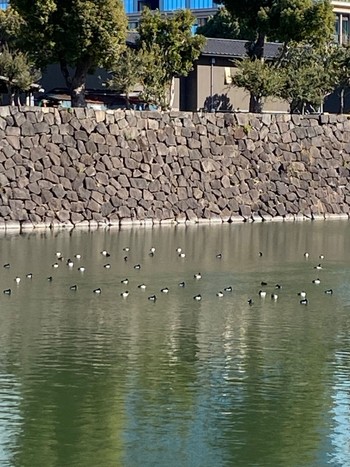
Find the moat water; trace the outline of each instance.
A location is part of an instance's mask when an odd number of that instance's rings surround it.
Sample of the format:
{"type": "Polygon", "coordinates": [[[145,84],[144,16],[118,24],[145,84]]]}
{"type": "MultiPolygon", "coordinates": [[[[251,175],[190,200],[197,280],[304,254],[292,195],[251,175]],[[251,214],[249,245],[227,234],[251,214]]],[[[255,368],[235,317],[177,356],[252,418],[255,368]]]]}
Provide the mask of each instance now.
{"type": "Polygon", "coordinates": [[[0,236],[0,465],[4,467],[97,466],[153,467],[274,466],[349,466],[350,455],[350,222],[318,222],[246,224],[211,226],[140,228],[88,231],[59,231],[0,236]],[[300,291],[306,291],[307,305],[301,304],[300,291]],[[63,260],[57,259],[56,252],[62,253],[63,260]],[[267,292],[265,298],[258,294],[260,290],[267,292]],[[186,257],[179,257],[178,247],[186,257]],[[111,256],[100,254],[105,249],[111,256]]]}

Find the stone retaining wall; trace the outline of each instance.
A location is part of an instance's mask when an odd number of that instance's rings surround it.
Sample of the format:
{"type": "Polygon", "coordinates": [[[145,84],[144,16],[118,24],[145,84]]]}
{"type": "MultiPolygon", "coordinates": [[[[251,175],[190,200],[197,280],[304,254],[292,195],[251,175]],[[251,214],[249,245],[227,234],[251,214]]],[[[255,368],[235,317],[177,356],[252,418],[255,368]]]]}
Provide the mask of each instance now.
{"type": "Polygon", "coordinates": [[[350,117],[332,115],[310,116],[230,114],[211,114],[172,112],[95,111],[86,109],[62,110],[53,109],[0,107],[0,226],[17,227],[107,224],[177,222],[232,222],[238,220],[272,220],[278,218],[289,220],[335,216],[348,218],[350,203],[350,117]]]}

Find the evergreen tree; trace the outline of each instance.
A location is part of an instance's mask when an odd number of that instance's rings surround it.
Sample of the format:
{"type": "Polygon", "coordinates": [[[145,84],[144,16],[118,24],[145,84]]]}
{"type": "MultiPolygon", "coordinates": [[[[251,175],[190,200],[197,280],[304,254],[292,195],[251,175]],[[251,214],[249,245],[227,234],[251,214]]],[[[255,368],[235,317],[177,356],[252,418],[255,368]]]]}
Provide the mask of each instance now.
{"type": "MultiPolygon", "coordinates": [[[[246,25],[255,34],[249,48],[249,55],[252,60],[263,60],[265,43],[266,39],[283,42],[283,52],[291,41],[321,45],[327,43],[331,40],[334,28],[334,16],[332,7],[329,0],[231,0],[223,0],[224,5],[231,14],[246,25]]],[[[258,96],[251,92],[250,107],[250,112],[257,112],[261,110],[261,103],[258,96]]]]}
{"type": "Polygon", "coordinates": [[[53,63],[59,63],[68,88],[71,94],[72,107],[85,107],[85,86],[87,74],[92,72],[99,66],[108,66],[111,60],[124,50],[126,36],[127,20],[121,0],[38,0],[34,1],[22,0],[11,0],[11,5],[23,20],[20,31],[21,47],[29,53],[39,65],[43,66],[53,63]]]}

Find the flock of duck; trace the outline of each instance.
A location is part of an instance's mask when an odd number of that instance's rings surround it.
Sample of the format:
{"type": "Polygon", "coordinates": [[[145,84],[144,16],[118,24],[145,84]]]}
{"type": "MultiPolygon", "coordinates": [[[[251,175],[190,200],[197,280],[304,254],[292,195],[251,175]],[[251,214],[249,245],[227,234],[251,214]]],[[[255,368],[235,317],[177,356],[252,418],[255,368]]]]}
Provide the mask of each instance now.
{"type": "MultiPolygon", "coordinates": [[[[61,252],[56,252],[56,256],[55,261],[52,265],[53,270],[57,269],[61,264],[65,264],[68,269],[74,268],[76,261],[80,262],[82,255],[78,253],[74,255],[74,259],[68,258],[66,260],[61,252]]],[[[269,283],[261,281],[260,286],[262,287],[258,293],[260,300],[266,299],[269,295],[266,289],[269,283]]],[[[232,285],[228,285],[216,293],[217,298],[221,298],[233,291],[232,285]]],[[[276,301],[279,299],[278,290],[282,289],[282,284],[274,284],[274,290],[270,295],[271,301],[276,301]]],[[[300,304],[305,306],[309,304],[306,291],[303,290],[298,293],[300,304]]],[[[179,258],[185,258],[186,255],[180,247],[175,250],[179,258]]],[[[124,261],[127,262],[128,258],[129,247],[123,247],[124,261]]],[[[202,279],[202,274],[198,272],[193,275],[193,280],[198,281],[202,279]]],[[[111,256],[107,250],[103,250],[99,253],[106,259],[111,256]]],[[[125,290],[119,294],[125,300],[129,295],[129,290],[125,290]]],[[[155,302],[158,296],[154,293],[148,296],[148,300],[155,302]]],[[[164,287],[160,289],[160,294],[165,294],[169,293],[169,287],[164,287]]],[[[154,257],[156,250],[155,246],[149,249],[149,256],[154,257]]],[[[3,294],[8,295],[12,295],[12,288],[3,289],[3,294]]],[[[193,296],[194,301],[202,301],[202,296],[200,293],[193,296]]],[[[92,290],[93,294],[101,294],[103,290],[99,287],[92,290]]],[[[17,276],[13,279],[17,287],[21,282],[21,277],[17,276]]],[[[78,284],[73,284],[68,288],[72,291],[78,291],[78,284]]],[[[85,273],[85,266],[79,265],[76,269],[81,273],[85,273]]],[[[318,271],[324,269],[320,262],[313,268],[318,271]]],[[[140,283],[137,287],[142,290],[146,290],[146,284],[140,283]]],[[[333,295],[333,289],[327,289],[323,292],[328,295],[333,295]]],[[[250,307],[254,304],[254,299],[250,298],[246,301],[250,307]]],[[[121,280],[121,284],[128,285],[129,281],[127,277],[121,280]]],[[[177,284],[178,287],[183,288],[186,286],[186,282],[182,281],[177,284]]],[[[25,278],[31,280],[34,275],[30,272],[25,275],[25,278]]],[[[318,285],[322,282],[316,277],[311,283],[318,285]]],[[[111,265],[108,261],[102,266],[106,269],[110,269],[111,265]]],[[[54,275],[47,276],[47,281],[52,282],[54,279],[54,275]]],[[[136,264],[132,267],[136,270],[141,269],[141,264],[136,264]]],[[[12,268],[9,262],[2,266],[7,269],[12,268]]],[[[215,258],[222,259],[222,253],[218,253],[215,258]]],[[[309,253],[305,252],[304,256],[307,260],[309,257],[309,253]]],[[[318,259],[323,260],[324,255],[320,255],[318,259]]],[[[259,257],[263,256],[263,252],[259,252],[259,257]]]]}

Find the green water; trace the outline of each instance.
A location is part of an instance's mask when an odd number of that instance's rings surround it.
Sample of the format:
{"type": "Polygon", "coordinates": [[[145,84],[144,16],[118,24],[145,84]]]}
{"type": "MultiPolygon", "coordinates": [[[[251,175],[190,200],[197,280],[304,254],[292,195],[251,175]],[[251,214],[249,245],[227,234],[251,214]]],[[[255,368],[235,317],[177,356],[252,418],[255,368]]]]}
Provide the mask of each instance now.
{"type": "Polygon", "coordinates": [[[257,466],[350,466],[350,223],[330,221],[326,222],[251,224],[216,226],[173,227],[24,234],[0,236],[0,467],[101,466],[164,466],[168,467],[257,466]],[[307,291],[308,306],[300,305],[300,290],[307,291]],[[265,300],[258,295],[259,289],[268,292],[265,300]],[[178,256],[178,246],[186,253],[185,259],[178,256]],[[55,256],[58,251],[66,258],[60,262],[55,256]],[[270,293],[278,293],[278,300],[271,300],[270,293]],[[69,257],[74,263],[72,268],[65,264],[69,257]],[[147,298],[154,294],[158,297],[154,303],[147,298]],[[102,256],[101,250],[108,250],[110,257],[102,256]],[[148,255],[151,247],[157,248],[153,256],[148,255]],[[316,277],[321,280],[320,286],[312,283],[316,277]],[[198,280],[193,277],[198,271],[203,277],[198,280]],[[324,294],[325,289],[333,289],[333,294],[324,294]],[[159,292],[164,287],[170,288],[168,293],[159,292]],[[201,302],[192,298],[201,293],[201,302]],[[142,282],[148,287],[144,290],[138,287],[142,282]],[[11,288],[11,296],[1,292],[11,288]],[[95,288],[101,288],[101,294],[93,293],[95,288]],[[119,294],[130,291],[126,299],[119,294]],[[313,269],[321,262],[323,269],[313,269]],[[21,280],[18,285],[14,280],[17,275],[21,280]],[[230,285],[232,292],[224,291],[230,285]]]}

